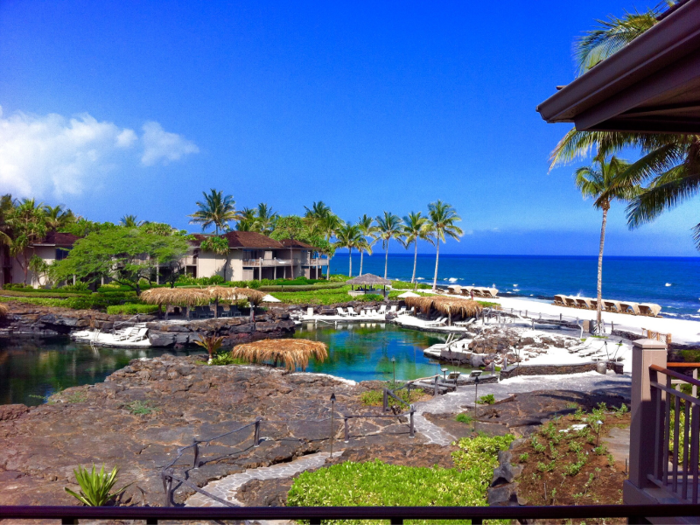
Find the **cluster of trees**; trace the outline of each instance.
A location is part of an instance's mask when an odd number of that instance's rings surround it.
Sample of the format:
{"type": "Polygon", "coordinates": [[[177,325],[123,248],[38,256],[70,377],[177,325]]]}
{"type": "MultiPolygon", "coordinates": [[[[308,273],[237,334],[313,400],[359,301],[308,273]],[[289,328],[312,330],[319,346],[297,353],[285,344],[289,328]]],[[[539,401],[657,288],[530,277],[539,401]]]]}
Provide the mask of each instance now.
{"type": "MultiPolygon", "coordinates": [[[[664,212],[694,196],[700,191],[700,135],[648,134],[625,132],[592,132],[578,131],[574,128],[565,135],[551,154],[551,168],[582,158],[592,158],[592,165],[576,170],[576,184],[585,198],[593,198],[595,207],[603,212],[599,249],[597,285],[598,304],[597,321],[601,326],[602,269],[607,214],[613,201],[625,202],[629,229],[633,229],[652,221],[664,212]],[[625,148],[637,149],[641,156],[635,161],[630,163],[614,156],[625,148]]],[[[621,49],[656,24],[660,13],[658,7],[648,11],[628,13],[621,18],[613,17],[598,22],[598,27],[586,33],[575,42],[574,48],[579,74],[583,74],[621,49]]],[[[700,250],[700,223],[692,229],[695,246],[700,250]]]]}
{"type": "Polygon", "coordinates": [[[458,241],[463,232],[456,224],[462,220],[452,206],[439,200],[430,204],[426,216],[421,212],[412,212],[402,218],[387,211],[377,217],[361,216],[357,222],[343,221],[322,201],[314,202],[311,207],[305,207],[305,214],[301,216],[293,215],[281,216],[265,203],[261,203],[255,208],[244,208],[238,212],[232,195],[224,195],[222,191],[211,189],[209,193],[204,193],[204,200],[197,202],[198,210],[189,216],[192,224],[200,224],[204,230],[213,226],[216,234],[231,228],[230,223],[235,222],[238,231],[255,231],[277,240],[288,239],[299,240],[311,244],[330,259],[327,271],[330,276],[330,260],[338,248],[346,248],[349,252],[349,275],[352,276],[352,251],[360,251],[360,275],[362,275],[364,253],[371,254],[373,246],[380,240],[385,251],[385,279],[388,272],[388,248],[391,240],[395,239],[406,248],[414,247],[414,268],[411,282],[415,282],[418,241],[423,240],[436,246],[436,258],[433,288],[437,285],[440,243],[450,237],[458,241]]]}
{"type": "Polygon", "coordinates": [[[24,281],[27,285],[29,270],[50,284],[76,279],[88,283],[107,278],[130,287],[140,294],[140,279],[152,280],[158,268],[172,284],[183,271],[182,260],[190,250],[188,233],[165,224],[142,221],[138,222],[134,216],[125,216],[119,224],[93,222],[77,215],[60,205],[52,207],[31,199],[18,200],[4,194],[0,199],[0,243],[10,257],[14,258],[24,273],[24,281]],[[71,233],[80,237],[66,258],[49,265],[35,253],[34,245],[42,241],[53,230],[66,233],[71,233]]]}

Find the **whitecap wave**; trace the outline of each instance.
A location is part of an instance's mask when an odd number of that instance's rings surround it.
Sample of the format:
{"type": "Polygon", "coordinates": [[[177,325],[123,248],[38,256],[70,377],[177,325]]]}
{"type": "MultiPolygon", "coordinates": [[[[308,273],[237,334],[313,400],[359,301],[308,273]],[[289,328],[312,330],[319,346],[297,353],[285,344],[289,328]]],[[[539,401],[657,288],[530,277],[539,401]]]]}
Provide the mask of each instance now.
{"type": "Polygon", "coordinates": [[[424,280],[424,278],[422,277],[417,277],[416,280],[424,280]]]}
{"type": "Polygon", "coordinates": [[[448,280],[448,281],[453,283],[457,281],[459,279],[452,277],[451,276],[448,280]]]}
{"type": "Polygon", "coordinates": [[[516,292],[520,291],[520,289],[516,288],[514,288],[513,291],[516,292]]]}
{"type": "Polygon", "coordinates": [[[516,288],[518,287],[518,284],[513,284],[513,287],[516,288]]]}
{"type": "Polygon", "coordinates": [[[672,283],[665,283],[666,288],[667,287],[671,287],[672,285],[672,283]]]}

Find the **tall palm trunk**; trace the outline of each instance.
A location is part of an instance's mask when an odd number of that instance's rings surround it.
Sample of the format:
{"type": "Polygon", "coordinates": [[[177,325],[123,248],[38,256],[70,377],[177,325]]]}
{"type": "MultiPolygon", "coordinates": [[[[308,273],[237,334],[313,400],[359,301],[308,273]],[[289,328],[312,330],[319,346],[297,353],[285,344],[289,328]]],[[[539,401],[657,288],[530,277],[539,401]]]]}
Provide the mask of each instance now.
{"type": "Polygon", "coordinates": [[[331,257],[332,256],[328,255],[327,276],[326,274],[327,281],[331,282],[330,281],[330,277],[331,267],[330,263],[331,261],[331,257]]]}
{"type": "Polygon", "coordinates": [[[603,257],[605,234],[607,218],[607,214],[609,209],[609,205],[603,206],[603,217],[601,231],[599,251],[598,264],[597,287],[597,320],[596,333],[603,335],[602,322],[602,275],[603,257]]]}
{"type": "Polygon", "coordinates": [[[360,266],[359,276],[361,276],[363,273],[363,259],[364,251],[362,250],[360,250],[361,255],[360,266]]]}
{"type": "Polygon", "coordinates": [[[434,280],[433,284],[432,291],[436,291],[437,280],[438,276],[439,251],[440,241],[439,236],[437,239],[437,243],[436,260],[435,267],[434,280]]]}
{"type": "Polygon", "coordinates": [[[291,245],[290,246],[290,269],[291,279],[294,279],[294,268],[293,253],[291,245]]]}
{"type": "Polygon", "coordinates": [[[413,273],[412,276],[411,283],[415,282],[416,269],[417,261],[417,240],[413,243],[415,244],[414,259],[413,273]]]}
{"type": "Polygon", "coordinates": [[[385,266],[384,279],[387,279],[388,261],[388,240],[387,242],[385,252],[385,266]]]}
{"type": "Polygon", "coordinates": [[[349,276],[352,277],[352,250],[353,249],[349,248],[349,276]]]}

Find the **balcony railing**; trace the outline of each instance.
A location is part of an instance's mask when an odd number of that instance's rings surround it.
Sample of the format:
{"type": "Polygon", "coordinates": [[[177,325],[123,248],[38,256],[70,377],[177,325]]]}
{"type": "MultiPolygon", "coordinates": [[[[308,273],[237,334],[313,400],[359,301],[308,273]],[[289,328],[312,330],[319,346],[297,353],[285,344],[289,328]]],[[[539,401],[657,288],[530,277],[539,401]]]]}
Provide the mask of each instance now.
{"type": "MultiPolygon", "coordinates": [[[[243,259],[243,267],[264,267],[287,266],[292,266],[292,260],[276,259],[243,259]]],[[[299,264],[295,259],[294,264],[299,264]]]]}
{"type": "Polygon", "coordinates": [[[145,520],[147,524],[157,524],[159,520],[197,521],[232,520],[240,521],[245,520],[259,521],[266,520],[309,520],[311,525],[320,525],[322,520],[389,520],[392,525],[402,525],[405,520],[472,520],[472,524],[481,524],[485,520],[575,520],[578,524],[581,520],[600,518],[628,518],[630,522],[641,523],[646,518],[666,518],[700,516],[700,505],[679,504],[674,505],[622,505],[537,507],[533,506],[503,507],[236,507],[102,507],[56,506],[0,506],[0,519],[26,520],[47,519],[61,520],[63,524],[74,524],[81,520],[145,520]]]}
{"type": "Polygon", "coordinates": [[[324,266],[328,264],[328,259],[320,258],[314,258],[310,259],[305,260],[307,261],[302,262],[303,265],[314,266],[324,266]]]}

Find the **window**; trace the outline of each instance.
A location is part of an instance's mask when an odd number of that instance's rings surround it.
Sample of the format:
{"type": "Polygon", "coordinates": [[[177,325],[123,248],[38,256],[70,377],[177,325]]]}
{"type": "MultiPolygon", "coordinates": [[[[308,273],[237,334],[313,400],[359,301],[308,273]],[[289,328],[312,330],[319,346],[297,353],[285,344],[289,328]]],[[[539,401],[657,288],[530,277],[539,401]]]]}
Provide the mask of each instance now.
{"type": "Polygon", "coordinates": [[[66,248],[56,248],[55,259],[58,261],[62,260],[67,258],[70,252],[70,249],[66,248]]]}

